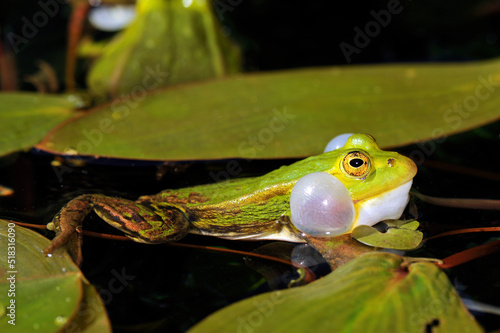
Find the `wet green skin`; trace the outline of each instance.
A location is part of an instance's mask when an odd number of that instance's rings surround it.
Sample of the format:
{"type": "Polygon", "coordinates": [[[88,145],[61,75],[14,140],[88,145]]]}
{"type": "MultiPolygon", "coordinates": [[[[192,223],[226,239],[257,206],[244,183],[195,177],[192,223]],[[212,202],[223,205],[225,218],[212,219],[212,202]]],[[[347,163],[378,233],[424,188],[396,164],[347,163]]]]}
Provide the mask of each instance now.
{"type": "Polygon", "coordinates": [[[362,204],[364,199],[369,199],[395,188],[411,180],[416,172],[416,166],[411,160],[394,152],[381,151],[371,137],[361,134],[355,134],[349,139],[344,148],[304,159],[289,166],[284,166],[260,177],[237,179],[219,183],[191,187],[175,190],[166,190],[154,195],[140,197],[137,201],[133,201],[96,194],[82,195],[72,200],[58,213],[49,227],[59,234],[45,252],[48,253],[55,248],[62,246],[75,232],[87,214],[93,210],[105,221],[123,232],[129,237],[138,242],[149,243],[161,243],[179,240],[188,233],[208,235],[231,239],[276,239],[301,242],[303,238],[290,221],[289,214],[290,193],[295,183],[303,176],[313,172],[324,171],[336,176],[346,186],[356,207],[362,204]],[[357,178],[346,175],[340,165],[346,154],[353,151],[361,151],[370,158],[371,170],[365,177],[357,178]]]}

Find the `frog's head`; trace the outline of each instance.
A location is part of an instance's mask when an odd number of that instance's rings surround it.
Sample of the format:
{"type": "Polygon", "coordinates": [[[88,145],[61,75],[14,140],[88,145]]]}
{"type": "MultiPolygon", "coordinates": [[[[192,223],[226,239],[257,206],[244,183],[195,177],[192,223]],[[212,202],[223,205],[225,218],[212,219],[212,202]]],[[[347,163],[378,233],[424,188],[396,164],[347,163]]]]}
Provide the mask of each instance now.
{"type": "Polygon", "coordinates": [[[293,190],[290,203],[293,223],[298,229],[312,236],[333,236],[351,231],[358,225],[373,225],[380,221],[399,218],[407,204],[409,199],[409,192],[412,182],[417,170],[415,163],[410,159],[395,152],[382,151],[372,137],[365,134],[352,134],[344,137],[344,145],[336,145],[335,149],[324,154],[325,158],[331,158],[334,162],[332,167],[324,172],[309,174],[298,181],[293,190]]]}

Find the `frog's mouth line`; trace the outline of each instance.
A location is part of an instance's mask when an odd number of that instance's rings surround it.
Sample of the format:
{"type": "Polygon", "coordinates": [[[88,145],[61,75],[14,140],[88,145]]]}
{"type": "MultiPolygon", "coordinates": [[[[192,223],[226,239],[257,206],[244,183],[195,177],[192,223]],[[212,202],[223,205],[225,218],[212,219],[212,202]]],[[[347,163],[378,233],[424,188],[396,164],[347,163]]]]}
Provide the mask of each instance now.
{"type": "Polygon", "coordinates": [[[354,228],[360,225],[373,225],[380,221],[391,219],[397,219],[401,216],[409,201],[409,191],[412,185],[412,179],[396,188],[378,195],[376,197],[364,199],[354,203],[356,208],[357,216],[353,228],[354,228]]]}

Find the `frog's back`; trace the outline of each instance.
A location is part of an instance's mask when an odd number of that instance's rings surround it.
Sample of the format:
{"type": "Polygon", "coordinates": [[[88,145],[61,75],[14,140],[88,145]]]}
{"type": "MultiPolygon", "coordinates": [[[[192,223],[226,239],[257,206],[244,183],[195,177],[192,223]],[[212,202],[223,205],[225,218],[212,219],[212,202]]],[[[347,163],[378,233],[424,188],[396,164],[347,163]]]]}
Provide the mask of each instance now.
{"type": "Polygon", "coordinates": [[[262,176],[256,177],[234,179],[222,182],[191,187],[174,190],[165,190],[156,195],[156,200],[166,201],[185,205],[187,207],[218,205],[228,202],[237,202],[241,204],[249,201],[254,202],[267,200],[269,197],[277,195],[289,195],[293,186],[297,180],[307,174],[314,172],[331,170],[333,166],[336,154],[330,153],[326,153],[295,162],[291,165],[282,167],[262,176]]]}

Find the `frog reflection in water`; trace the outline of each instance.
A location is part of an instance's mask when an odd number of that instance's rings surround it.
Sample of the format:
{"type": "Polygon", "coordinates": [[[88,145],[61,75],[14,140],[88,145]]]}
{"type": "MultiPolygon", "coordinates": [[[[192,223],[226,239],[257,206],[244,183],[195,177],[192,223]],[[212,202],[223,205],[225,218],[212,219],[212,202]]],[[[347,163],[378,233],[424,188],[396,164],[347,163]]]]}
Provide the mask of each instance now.
{"type": "Polygon", "coordinates": [[[358,225],[373,225],[382,220],[399,218],[408,202],[409,192],[416,169],[415,164],[409,159],[397,153],[380,150],[372,136],[361,134],[339,136],[333,140],[335,149],[280,168],[260,177],[246,178],[173,190],[166,190],[154,195],[142,196],[137,201],[133,201],[96,194],[81,195],[70,201],[55,217],[48,227],[58,234],[44,252],[49,254],[56,248],[63,246],[80,228],[83,220],[92,210],[107,223],[122,231],[134,241],[145,243],[161,243],[179,240],[189,233],[220,237],[225,239],[276,240],[295,242],[304,242],[304,236],[330,237],[350,232],[358,225]]]}

